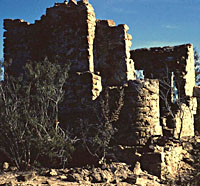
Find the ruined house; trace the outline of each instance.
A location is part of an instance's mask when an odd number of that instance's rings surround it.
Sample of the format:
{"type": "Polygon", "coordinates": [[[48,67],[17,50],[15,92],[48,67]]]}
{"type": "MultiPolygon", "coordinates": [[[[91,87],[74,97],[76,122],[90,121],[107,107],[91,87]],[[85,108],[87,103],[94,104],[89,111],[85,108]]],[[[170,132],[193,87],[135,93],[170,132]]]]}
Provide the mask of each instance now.
{"type": "Polygon", "coordinates": [[[9,74],[18,75],[22,72],[22,68],[28,60],[36,61],[43,60],[46,56],[50,59],[60,55],[62,63],[70,63],[70,77],[67,86],[70,87],[66,92],[66,108],[70,108],[70,112],[76,116],[76,112],[82,112],[82,110],[77,111],[78,106],[86,101],[95,101],[106,87],[110,87],[110,91],[114,91],[118,87],[124,87],[125,92],[124,99],[124,104],[117,122],[119,126],[119,133],[118,137],[119,145],[130,148],[132,153],[132,158],[137,156],[143,168],[158,176],[162,176],[163,170],[168,171],[170,175],[174,175],[183,156],[184,149],[179,143],[175,143],[166,148],[157,141],[153,143],[153,147],[143,150],[152,138],[164,137],[177,139],[194,136],[194,116],[197,110],[197,103],[196,99],[199,95],[199,88],[195,86],[194,55],[192,44],[188,44],[172,47],[157,48],[130,50],[132,37],[128,32],[129,28],[126,24],[117,25],[111,20],[100,20],[96,19],[93,7],[87,0],[81,0],[77,2],[74,0],[69,0],[69,2],[59,3],[55,3],[54,7],[48,8],[45,15],[33,24],[18,19],[14,20],[8,19],[4,20],[4,57],[6,61],[12,60],[12,65],[5,69],[9,74]],[[136,72],[142,72],[145,79],[136,79],[136,72]]]}

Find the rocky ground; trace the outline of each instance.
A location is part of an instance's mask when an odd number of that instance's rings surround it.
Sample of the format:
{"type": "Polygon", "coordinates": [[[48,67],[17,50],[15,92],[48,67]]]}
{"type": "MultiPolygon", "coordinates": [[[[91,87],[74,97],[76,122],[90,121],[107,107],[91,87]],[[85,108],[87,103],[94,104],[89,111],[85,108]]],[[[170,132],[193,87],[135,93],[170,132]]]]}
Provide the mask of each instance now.
{"type": "MultiPolygon", "coordinates": [[[[189,153],[184,157],[180,163],[179,176],[176,181],[168,179],[159,179],[158,177],[154,176],[143,170],[138,160],[134,166],[125,163],[119,162],[112,162],[108,164],[103,164],[97,167],[90,166],[79,168],[51,169],[47,169],[41,168],[30,171],[24,172],[17,171],[16,167],[9,166],[9,163],[4,163],[0,172],[0,186],[70,186],[79,185],[85,186],[89,185],[93,186],[110,186],[114,185],[121,186],[127,186],[131,185],[140,186],[174,186],[178,185],[183,186],[199,186],[200,184],[200,137],[196,135],[196,137],[189,139],[181,141],[181,146],[189,153]]],[[[125,156],[128,158],[130,156],[125,156]]]]}
{"type": "Polygon", "coordinates": [[[52,169],[46,170],[44,169],[26,172],[10,171],[11,169],[5,170],[1,173],[0,180],[0,185],[3,186],[71,186],[80,185],[84,186],[88,185],[101,186],[110,186],[114,185],[121,186],[137,185],[146,186],[159,186],[167,184],[162,184],[160,180],[156,177],[151,175],[146,172],[142,171],[138,162],[137,162],[135,167],[133,168],[124,163],[117,163],[105,164],[100,167],[75,168],[67,169],[52,169]]]}

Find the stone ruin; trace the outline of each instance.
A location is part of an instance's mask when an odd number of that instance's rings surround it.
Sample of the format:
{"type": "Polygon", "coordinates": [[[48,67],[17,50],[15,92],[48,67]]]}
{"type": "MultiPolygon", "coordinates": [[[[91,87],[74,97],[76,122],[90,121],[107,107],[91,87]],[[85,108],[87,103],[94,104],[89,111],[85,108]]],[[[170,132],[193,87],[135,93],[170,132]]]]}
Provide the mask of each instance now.
{"type": "Polygon", "coordinates": [[[190,136],[194,136],[194,115],[196,114],[197,106],[197,101],[193,94],[193,90],[195,86],[195,80],[194,57],[193,47],[190,43],[186,45],[171,47],[156,48],[146,49],[140,49],[131,51],[131,56],[134,60],[136,70],[143,70],[144,78],[149,78],[158,79],[160,83],[159,87],[160,103],[160,120],[163,127],[163,132],[166,134],[172,135],[177,138],[177,137],[190,136]],[[176,108],[173,108],[175,102],[180,102],[176,108]],[[172,120],[172,116],[175,119],[174,124],[172,120]],[[166,107],[166,100],[168,105],[166,107]]]}
{"type": "Polygon", "coordinates": [[[200,88],[195,86],[194,55],[192,44],[188,44],[172,47],[157,48],[130,50],[132,37],[128,32],[129,28],[126,24],[117,25],[111,20],[100,20],[96,19],[93,7],[87,0],[81,0],[77,2],[74,0],[69,0],[69,2],[59,3],[55,3],[54,7],[48,8],[45,15],[38,21],[33,24],[17,19],[16,20],[8,19],[4,20],[4,29],[6,30],[4,34],[4,57],[6,62],[12,60],[12,65],[6,68],[5,71],[16,76],[22,73],[22,68],[28,60],[36,61],[42,60],[47,56],[50,60],[59,55],[62,63],[71,63],[69,80],[66,84],[65,104],[62,109],[65,116],[74,119],[80,114],[87,113],[81,105],[88,102],[94,102],[101,96],[101,92],[108,88],[110,94],[115,94],[119,88],[124,88],[124,104],[120,113],[119,118],[116,124],[118,127],[116,153],[118,160],[130,163],[140,162],[143,169],[157,176],[161,177],[167,174],[175,177],[178,173],[178,169],[181,165],[182,158],[187,154],[180,142],[181,139],[195,136],[195,128],[198,128],[198,123],[194,124],[194,117],[197,112],[197,97],[200,97],[200,88]],[[139,72],[144,74],[138,78],[136,76],[139,72]]]}

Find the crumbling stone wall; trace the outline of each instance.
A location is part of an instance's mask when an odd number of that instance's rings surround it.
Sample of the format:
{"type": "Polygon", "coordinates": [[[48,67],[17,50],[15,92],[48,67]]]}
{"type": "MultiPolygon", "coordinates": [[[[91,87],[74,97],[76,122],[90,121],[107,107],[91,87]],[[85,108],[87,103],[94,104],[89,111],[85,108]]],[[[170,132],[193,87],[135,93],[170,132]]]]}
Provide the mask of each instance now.
{"type": "MultiPolygon", "coordinates": [[[[117,127],[118,131],[115,136],[116,147],[117,151],[116,156],[125,152],[126,155],[119,158],[131,158],[124,162],[133,163],[140,161],[142,168],[157,176],[161,177],[166,174],[172,175],[179,170],[179,162],[183,159],[181,145],[172,141],[164,142],[168,137],[181,138],[187,136],[194,136],[194,115],[196,114],[197,104],[196,97],[200,97],[199,88],[195,87],[194,59],[193,46],[189,44],[172,47],[141,49],[130,51],[132,37],[128,32],[128,25],[115,25],[114,21],[110,20],[96,20],[94,10],[87,0],[82,0],[78,2],[74,0],[69,0],[69,2],[59,3],[55,3],[54,7],[49,8],[39,21],[31,24],[19,19],[15,20],[8,19],[4,21],[4,29],[6,30],[4,34],[4,57],[7,62],[12,61],[12,65],[5,69],[8,74],[18,75],[23,72],[23,67],[27,60],[37,61],[42,60],[47,56],[51,61],[58,56],[60,62],[70,64],[69,80],[65,83],[66,89],[64,97],[64,104],[60,105],[59,120],[63,123],[67,122],[71,123],[78,118],[83,118],[90,117],[88,113],[92,113],[92,107],[87,107],[87,104],[93,104],[102,95],[101,91],[107,88],[112,92],[110,105],[115,107],[117,97],[116,90],[124,88],[124,104],[119,115],[119,119],[114,123],[117,127]],[[136,80],[135,69],[144,71],[145,80],[136,80]],[[174,94],[177,94],[179,101],[175,103],[174,94]],[[178,88],[178,93],[174,93],[174,87],[178,88]]],[[[200,109],[198,104],[198,114],[200,109]]]]}
{"type": "Polygon", "coordinates": [[[144,78],[155,78],[159,79],[160,83],[159,91],[160,97],[160,104],[161,124],[163,125],[163,129],[166,135],[167,134],[175,137],[180,136],[194,136],[194,115],[196,111],[194,106],[196,98],[193,97],[193,88],[195,85],[194,57],[193,47],[190,43],[185,45],[183,45],[172,47],[155,48],[145,49],[139,49],[131,51],[131,56],[135,63],[136,70],[144,70],[144,78]],[[174,95],[178,96],[178,101],[175,102],[174,95]],[[177,88],[177,92],[173,92],[175,87],[177,88]],[[182,134],[177,135],[177,131],[182,134]]]}
{"type": "Polygon", "coordinates": [[[183,45],[172,47],[155,48],[145,49],[140,49],[132,50],[131,53],[131,57],[134,61],[135,63],[135,69],[138,70],[144,70],[144,74],[145,78],[153,78],[161,80],[164,78],[168,78],[167,79],[170,84],[171,73],[174,72],[174,79],[177,87],[181,87],[179,89],[179,93],[181,97],[189,96],[193,96],[193,88],[195,85],[195,80],[194,59],[194,55],[193,48],[192,44],[185,44],[187,45],[183,45]]]}
{"type": "Polygon", "coordinates": [[[149,149],[148,151],[143,153],[140,159],[141,165],[142,168],[152,174],[158,176],[158,177],[163,179],[167,178],[173,180],[171,179],[176,179],[177,177],[181,175],[180,170],[181,170],[181,166],[183,166],[183,158],[187,156],[188,155],[187,151],[185,151],[180,143],[177,143],[169,140],[165,140],[161,138],[156,143],[154,142],[149,145],[149,149]]]}
{"type": "Polygon", "coordinates": [[[14,74],[21,71],[22,67],[26,62],[28,60],[43,60],[46,56],[51,59],[55,57],[55,56],[59,56],[64,63],[71,63],[71,71],[77,72],[78,71],[87,71],[94,72],[93,53],[93,44],[96,21],[94,11],[91,5],[86,1],[79,1],[78,3],[74,1],[69,1],[69,3],[56,3],[54,7],[47,9],[46,14],[41,17],[41,20],[35,22],[35,24],[30,24],[21,20],[9,20],[11,19],[4,20],[4,28],[6,31],[4,35],[6,37],[4,41],[4,56],[6,61],[13,59],[13,64],[8,70],[14,74]]]}
{"type": "Polygon", "coordinates": [[[59,120],[64,124],[67,126],[69,124],[73,124],[75,120],[88,116],[89,115],[87,114],[92,112],[87,109],[89,109],[88,105],[92,104],[90,103],[92,102],[98,98],[102,90],[101,77],[93,73],[89,72],[76,72],[78,73],[73,73],[68,76],[70,76],[68,81],[66,82],[65,87],[64,103],[60,107],[59,116],[59,120]]]}
{"type": "Polygon", "coordinates": [[[120,114],[118,123],[119,127],[119,134],[117,134],[118,139],[120,144],[129,146],[136,145],[140,146],[145,145],[149,138],[153,136],[162,136],[162,129],[160,125],[160,119],[159,121],[160,116],[159,107],[159,84],[158,80],[148,79],[144,79],[146,80],[141,80],[129,81],[127,87],[125,87],[124,105],[120,114]]]}
{"type": "MultiPolygon", "coordinates": [[[[135,164],[138,160],[141,164],[141,168],[156,176],[163,179],[167,178],[174,179],[181,175],[180,171],[181,167],[184,164],[183,159],[189,154],[183,148],[181,144],[178,140],[172,141],[173,137],[168,139],[160,124],[159,95],[159,81],[152,79],[145,79],[143,80],[139,80],[129,81],[127,85],[124,88],[124,105],[120,113],[120,117],[116,124],[118,127],[118,132],[115,137],[115,141],[117,139],[116,155],[116,159],[130,163],[135,164]]],[[[191,136],[191,131],[194,131],[194,128],[190,128],[184,129],[189,126],[183,122],[183,129],[178,128],[180,125],[177,124],[177,129],[174,132],[174,137],[178,138],[185,136],[191,136]]],[[[188,108],[185,104],[181,114],[185,114],[183,118],[184,122],[190,122],[188,119],[188,113],[192,117],[194,115],[189,112],[188,108]]],[[[183,117],[177,116],[177,120],[183,117]]],[[[190,110],[197,110],[194,108],[190,108],[190,110]]],[[[189,125],[190,127],[194,127],[194,125],[189,125]]]]}
{"type": "Polygon", "coordinates": [[[125,25],[114,26],[114,21],[106,21],[96,20],[94,10],[92,6],[88,1],[84,0],[77,2],[74,0],[69,0],[69,3],[55,3],[55,6],[47,9],[46,14],[41,17],[41,20],[35,22],[35,24],[30,24],[22,20],[14,20],[8,19],[4,20],[4,28],[6,31],[4,34],[4,58],[8,62],[11,58],[13,62],[10,67],[5,69],[8,72],[17,75],[22,72],[22,66],[24,66],[27,60],[31,60],[35,61],[42,60],[47,56],[48,58],[53,60],[58,55],[61,62],[71,64],[70,71],[77,72],[81,72],[88,71],[97,73],[100,72],[104,84],[113,85],[121,85],[130,79],[131,80],[135,79],[133,62],[130,58],[131,37],[127,32],[129,27],[125,25]]]}
{"type": "MultiPolygon", "coordinates": [[[[8,19],[4,20],[4,28],[6,31],[4,34],[4,57],[6,61],[12,60],[12,65],[6,68],[5,71],[16,76],[23,72],[23,67],[27,60],[37,61],[42,60],[46,57],[53,61],[57,57],[60,62],[66,64],[70,64],[70,73],[69,80],[66,84],[65,105],[61,108],[67,112],[67,108],[77,111],[79,113],[80,104],[77,103],[83,100],[92,101],[98,96],[102,89],[101,84],[101,78],[103,85],[122,85],[127,82],[127,80],[135,78],[134,71],[134,66],[133,62],[130,58],[130,49],[132,37],[127,33],[128,29],[128,26],[124,25],[115,26],[113,21],[106,21],[96,20],[94,10],[91,4],[86,0],[82,0],[77,2],[74,0],[69,0],[69,2],[59,3],[55,3],[54,7],[48,8],[45,15],[41,16],[41,20],[35,21],[35,24],[30,24],[22,20],[14,20],[8,19]],[[85,77],[88,81],[84,81],[85,77]],[[79,87],[82,91],[78,91],[79,87]],[[99,73],[101,77],[97,75],[99,73]]],[[[75,116],[77,112],[73,112],[75,116]]]]}
{"type": "Polygon", "coordinates": [[[132,59],[130,59],[130,48],[132,44],[131,39],[132,41],[132,36],[127,33],[130,28],[126,25],[121,25],[115,26],[114,21],[110,20],[97,20],[96,31],[96,35],[94,43],[94,52],[95,68],[95,72],[99,72],[102,77],[102,83],[106,86],[121,85],[128,80],[134,80],[135,78],[134,64],[132,59]]]}

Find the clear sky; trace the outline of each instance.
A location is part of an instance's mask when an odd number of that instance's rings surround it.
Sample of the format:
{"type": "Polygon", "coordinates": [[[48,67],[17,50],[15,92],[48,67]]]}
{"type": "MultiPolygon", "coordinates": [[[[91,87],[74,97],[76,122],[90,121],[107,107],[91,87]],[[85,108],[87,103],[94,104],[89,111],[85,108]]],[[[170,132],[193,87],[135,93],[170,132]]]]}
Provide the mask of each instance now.
{"type": "MultiPolygon", "coordinates": [[[[90,0],[90,2],[93,6],[96,14],[96,18],[101,19],[113,19],[118,24],[127,24],[130,28],[129,32],[133,37],[133,49],[137,48],[158,46],[177,45],[185,43],[194,43],[192,44],[200,50],[200,0],[90,0]]],[[[45,13],[45,9],[54,5],[55,2],[62,2],[65,0],[0,0],[0,58],[4,57],[3,56],[3,19],[8,18],[16,19],[19,18],[32,23],[36,20],[40,19],[41,15],[45,13]]]]}

